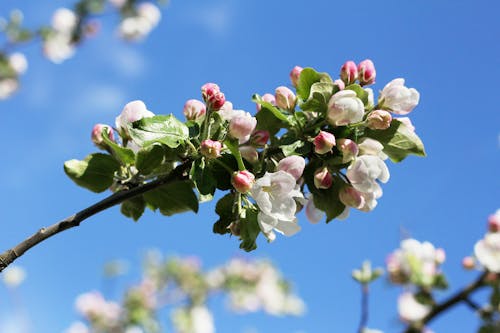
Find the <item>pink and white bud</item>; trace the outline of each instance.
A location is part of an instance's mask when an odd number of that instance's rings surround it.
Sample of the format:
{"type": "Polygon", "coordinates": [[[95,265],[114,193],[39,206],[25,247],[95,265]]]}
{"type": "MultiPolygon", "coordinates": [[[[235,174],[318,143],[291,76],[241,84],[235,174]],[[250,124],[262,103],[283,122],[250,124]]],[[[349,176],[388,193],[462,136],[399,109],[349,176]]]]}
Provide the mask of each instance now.
{"type": "MultiPolygon", "coordinates": [[[[276,100],[275,96],[269,93],[267,93],[262,96],[262,100],[271,104],[274,106],[276,106],[276,100]]],[[[257,111],[260,111],[261,109],[261,105],[259,104],[256,105],[257,111]]]]}
{"type": "Polygon", "coordinates": [[[240,144],[248,141],[257,124],[256,118],[250,115],[250,113],[242,111],[233,111],[233,116],[230,121],[229,126],[229,133],[233,138],[237,138],[240,144]]]}
{"type": "Polygon", "coordinates": [[[299,66],[295,66],[290,73],[290,79],[292,83],[293,86],[296,87],[298,86],[298,83],[300,75],[303,69],[303,68],[299,66]]]}
{"type": "Polygon", "coordinates": [[[376,71],[374,65],[372,61],[368,59],[366,59],[358,64],[358,78],[360,82],[360,85],[364,86],[365,85],[369,85],[375,83],[376,73],[376,71]]]}
{"type": "Polygon", "coordinates": [[[259,156],[257,151],[254,147],[250,146],[240,146],[239,149],[241,154],[244,159],[253,164],[257,162],[259,160],[259,156]]]}
{"type": "Polygon", "coordinates": [[[316,188],[321,189],[327,189],[331,187],[333,183],[333,178],[327,167],[323,167],[323,168],[317,170],[314,175],[314,184],[316,188]]]}
{"type": "Polygon", "coordinates": [[[444,249],[442,248],[437,248],[435,251],[435,260],[438,265],[443,264],[446,259],[446,253],[444,249]]]}
{"type": "Polygon", "coordinates": [[[340,75],[341,78],[343,82],[347,85],[349,85],[355,82],[358,77],[358,70],[356,64],[352,61],[346,61],[341,68],[340,75]]]}
{"type": "Polygon", "coordinates": [[[346,163],[351,161],[358,155],[359,151],[358,145],[352,140],[350,139],[341,139],[337,140],[337,147],[340,151],[342,153],[343,159],[343,163],[346,163]]]}
{"type": "Polygon", "coordinates": [[[262,147],[266,145],[269,140],[270,136],[270,134],[268,131],[264,130],[258,130],[254,132],[251,137],[251,141],[252,145],[259,147],[262,147]]]}
{"type": "Polygon", "coordinates": [[[294,93],[288,88],[284,86],[279,86],[275,91],[275,95],[276,105],[280,108],[287,110],[293,110],[295,107],[297,98],[296,97],[294,93]]]}
{"type": "Polygon", "coordinates": [[[94,144],[98,147],[103,149],[106,147],[106,143],[104,142],[103,135],[104,132],[107,131],[108,138],[112,141],[114,141],[114,134],[113,130],[110,126],[103,124],[96,124],[93,128],[91,135],[91,139],[94,144]]]}
{"type": "Polygon", "coordinates": [[[218,85],[214,83],[207,83],[202,86],[201,90],[203,99],[207,105],[211,110],[216,111],[222,108],[225,102],[225,98],[224,94],[220,90],[218,85]]]}
{"type": "Polygon", "coordinates": [[[358,209],[362,208],[365,204],[365,199],[363,195],[351,186],[347,186],[342,188],[339,192],[339,198],[340,200],[344,205],[358,209]]]}
{"type": "Polygon", "coordinates": [[[343,90],[345,89],[345,85],[344,81],[340,80],[342,79],[337,79],[333,82],[335,83],[333,84],[337,86],[339,90],[343,90]]]}
{"type": "Polygon", "coordinates": [[[418,105],[419,101],[419,93],[416,89],[412,88],[408,88],[404,85],[406,80],[399,78],[393,80],[387,84],[381,92],[378,99],[379,101],[380,108],[391,112],[400,115],[405,115],[409,113],[418,105]]]}
{"type": "Polygon", "coordinates": [[[462,259],[462,267],[466,270],[472,270],[475,268],[476,264],[474,258],[470,256],[467,256],[462,259]]]}
{"type": "Polygon", "coordinates": [[[220,141],[216,141],[208,139],[201,142],[200,149],[201,154],[207,158],[215,158],[219,157],[221,153],[222,145],[220,141]]]}
{"type": "Polygon", "coordinates": [[[333,134],[325,131],[320,131],[319,133],[314,139],[313,143],[315,148],[315,152],[318,154],[325,154],[332,151],[332,149],[335,145],[336,144],[335,137],[333,134]]]}
{"type": "Polygon", "coordinates": [[[120,115],[116,118],[115,123],[117,129],[121,136],[125,139],[129,138],[128,130],[127,128],[130,124],[143,118],[153,117],[154,113],[148,110],[143,102],[139,100],[135,100],[126,104],[120,115]]]}
{"type": "Polygon", "coordinates": [[[310,223],[315,224],[319,223],[323,218],[325,214],[324,212],[320,210],[314,205],[313,197],[312,193],[308,199],[306,206],[305,211],[306,216],[310,223]]]}
{"type": "Polygon", "coordinates": [[[341,90],[333,95],[328,102],[327,116],[327,120],[331,125],[338,126],[344,126],[353,123],[359,122],[363,119],[364,113],[364,107],[363,102],[359,99],[354,91],[350,90],[341,90]]]}
{"type": "Polygon", "coordinates": [[[246,170],[235,172],[234,172],[232,176],[231,182],[233,186],[238,192],[243,193],[247,193],[252,187],[255,181],[255,176],[250,172],[246,170]]]}
{"type": "Polygon", "coordinates": [[[488,219],[488,230],[491,232],[500,232],[500,209],[498,210],[497,210],[495,214],[489,216],[488,219]]]}
{"type": "Polygon", "coordinates": [[[290,156],[283,158],[285,159],[280,160],[277,166],[277,171],[284,171],[288,173],[294,177],[296,181],[299,180],[303,173],[305,166],[305,161],[303,157],[295,155],[290,156]]]}
{"type": "Polygon", "coordinates": [[[368,115],[367,120],[367,127],[374,130],[383,130],[389,128],[391,124],[392,118],[391,114],[387,111],[381,110],[374,110],[368,115]]]}
{"type": "Polygon", "coordinates": [[[204,119],[206,112],[206,107],[204,103],[198,100],[194,99],[189,99],[185,104],[183,110],[183,112],[187,120],[196,121],[201,121],[204,119]]]}

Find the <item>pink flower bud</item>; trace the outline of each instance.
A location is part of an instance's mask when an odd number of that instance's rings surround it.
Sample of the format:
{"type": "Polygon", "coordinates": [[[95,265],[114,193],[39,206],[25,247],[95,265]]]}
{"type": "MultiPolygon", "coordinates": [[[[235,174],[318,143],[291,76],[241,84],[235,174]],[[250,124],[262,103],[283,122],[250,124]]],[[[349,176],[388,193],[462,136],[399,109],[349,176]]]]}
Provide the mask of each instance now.
{"type": "Polygon", "coordinates": [[[383,130],[389,128],[391,124],[392,118],[391,114],[387,111],[381,110],[374,110],[368,115],[367,120],[367,127],[374,130],[383,130]]]}
{"type": "Polygon", "coordinates": [[[297,180],[302,176],[305,166],[305,159],[300,156],[293,155],[285,158],[279,161],[277,168],[277,171],[284,171],[290,174],[297,180]]]}
{"type": "Polygon", "coordinates": [[[358,76],[358,72],[356,64],[352,61],[348,61],[344,63],[344,64],[341,68],[340,76],[343,82],[347,85],[349,85],[355,82],[358,76]]]}
{"type": "Polygon", "coordinates": [[[209,108],[214,111],[218,111],[225,103],[225,98],[224,94],[220,90],[218,85],[214,83],[208,83],[203,85],[201,89],[202,91],[202,95],[203,99],[206,103],[209,108]]]}
{"type": "Polygon", "coordinates": [[[358,155],[359,151],[357,144],[352,140],[348,139],[341,139],[337,140],[337,148],[339,149],[343,156],[343,163],[347,163],[347,162],[351,161],[358,155]]]}
{"type": "Polygon", "coordinates": [[[250,138],[251,133],[253,132],[257,123],[256,118],[251,116],[250,113],[242,111],[233,111],[233,116],[230,121],[229,126],[229,134],[234,138],[239,139],[239,142],[242,143],[247,142],[250,138]]]}
{"type": "MultiPolygon", "coordinates": [[[[276,101],[275,96],[269,93],[267,93],[262,96],[262,100],[271,104],[274,106],[276,106],[276,101]]],[[[257,111],[257,112],[261,110],[261,105],[259,104],[256,105],[257,111]]]]}
{"type": "Polygon", "coordinates": [[[243,158],[252,164],[257,162],[259,158],[258,152],[257,151],[254,147],[250,146],[242,146],[240,147],[239,148],[240,152],[243,158]]]}
{"type": "Polygon", "coordinates": [[[488,221],[488,230],[491,232],[500,232],[500,210],[496,210],[498,211],[494,214],[489,216],[488,221]]]}
{"type": "Polygon", "coordinates": [[[343,90],[345,89],[345,85],[344,81],[343,81],[339,79],[338,79],[334,81],[334,83],[338,88],[339,90],[343,90]]]}
{"type": "Polygon", "coordinates": [[[365,204],[365,199],[362,195],[362,194],[352,187],[351,186],[347,186],[342,188],[339,192],[339,198],[340,200],[344,205],[358,209],[362,208],[365,204]]]}
{"type": "Polygon", "coordinates": [[[358,69],[358,77],[361,85],[369,85],[375,83],[376,73],[376,71],[374,65],[372,61],[368,59],[365,60],[361,62],[360,62],[357,69],[358,69]]]}
{"type": "Polygon", "coordinates": [[[251,137],[251,142],[254,146],[261,147],[265,146],[269,140],[270,135],[268,131],[264,130],[258,130],[253,133],[251,137]]]}
{"type": "Polygon", "coordinates": [[[246,193],[251,189],[253,185],[255,180],[255,176],[250,172],[246,170],[235,172],[234,172],[232,177],[231,182],[233,186],[238,192],[242,193],[246,193]]]}
{"type": "Polygon", "coordinates": [[[328,171],[327,167],[323,167],[323,168],[317,170],[314,175],[314,185],[319,189],[327,189],[331,187],[333,182],[333,178],[329,171],[328,171]]]}
{"type": "Polygon", "coordinates": [[[298,86],[299,76],[300,78],[300,73],[302,72],[303,68],[299,66],[295,66],[290,73],[290,78],[293,86],[296,87],[298,86]]]}
{"type": "Polygon", "coordinates": [[[437,248],[435,252],[435,260],[437,264],[443,264],[446,259],[446,253],[444,249],[442,248],[437,248]]]}
{"type": "Polygon", "coordinates": [[[333,147],[336,144],[334,135],[328,132],[324,131],[320,131],[318,135],[315,137],[313,142],[315,147],[315,152],[319,154],[325,154],[331,151],[333,147]]]}
{"type": "Polygon", "coordinates": [[[206,107],[204,103],[198,100],[194,99],[189,99],[185,104],[183,110],[183,112],[187,120],[197,121],[201,121],[204,119],[206,112],[206,107]]]}
{"type": "Polygon", "coordinates": [[[275,93],[276,105],[280,108],[287,110],[293,110],[295,107],[296,101],[296,97],[294,93],[288,88],[284,86],[279,86],[275,91],[275,93]]]}
{"type": "Polygon", "coordinates": [[[111,127],[107,125],[103,124],[96,124],[93,128],[91,135],[91,139],[96,146],[103,149],[106,147],[106,143],[104,141],[102,136],[104,132],[104,130],[107,130],[107,134],[109,139],[114,142],[114,133],[111,127]]]}
{"type": "Polygon", "coordinates": [[[467,256],[462,259],[462,267],[467,270],[473,270],[475,267],[475,262],[474,258],[470,256],[467,256]]]}
{"type": "Polygon", "coordinates": [[[201,142],[200,150],[201,154],[207,158],[215,158],[219,157],[221,152],[222,146],[221,142],[208,139],[201,142]]]}

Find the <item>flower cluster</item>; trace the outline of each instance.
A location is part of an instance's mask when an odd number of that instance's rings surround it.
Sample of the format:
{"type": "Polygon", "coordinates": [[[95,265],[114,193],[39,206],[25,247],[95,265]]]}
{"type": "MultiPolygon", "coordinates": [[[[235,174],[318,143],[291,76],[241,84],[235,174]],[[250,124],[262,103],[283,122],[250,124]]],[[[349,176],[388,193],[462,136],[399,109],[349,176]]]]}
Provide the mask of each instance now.
{"type": "Polygon", "coordinates": [[[47,59],[54,63],[58,64],[70,58],[75,54],[77,46],[81,44],[84,40],[95,35],[101,26],[96,18],[108,9],[118,12],[121,18],[117,34],[126,40],[133,41],[144,39],[158,24],[161,18],[161,13],[157,5],[149,1],[117,0],[79,0],[72,9],[68,8],[59,8],[54,11],[49,25],[32,30],[23,26],[23,13],[15,9],[8,18],[0,18],[0,34],[4,34],[9,47],[0,51],[0,100],[10,97],[19,87],[19,76],[23,74],[27,68],[27,62],[23,54],[9,51],[17,46],[33,40],[37,37],[41,39],[43,53],[47,59]]]}
{"type": "Polygon", "coordinates": [[[311,222],[317,222],[325,216],[327,223],[335,218],[345,218],[351,208],[367,212],[375,208],[382,194],[381,183],[385,183],[391,178],[386,163],[387,159],[398,162],[410,154],[425,155],[423,146],[408,118],[397,118],[392,115],[408,114],[418,103],[418,91],[405,87],[403,79],[395,79],[382,90],[376,103],[372,88],[367,87],[375,82],[375,67],[369,59],[356,64],[348,62],[341,67],[339,78],[334,80],[328,74],[297,66],[289,74],[295,91],[285,86],[276,87],[274,94],[254,95],[253,100],[257,106],[256,115],[235,108],[217,84],[207,83],[201,87],[201,99],[189,99],[182,110],[187,121],[183,122],[172,116],[156,115],[141,101],[134,101],[127,104],[115,121],[117,136],[109,125],[97,124],[92,133],[93,143],[109,154],[91,154],[84,161],[72,160],[65,163],[66,173],[79,185],[99,193],[110,187],[114,191],[126,190],[162,178],[175,178],[174,182],[123,203],[121,212],[137,221],[147,206],[168,216],[186,210],[197,211],[199,202],[211,200],[217,189],[229,192],[217,202],[216,211],[220,218],[214,225],[214,233],[237,235],[241,239],[240,247],[248,251],[255,249],[257,236],[262,233],[269,241],[273,241],[278,233],[290,236],[300,231],[297,214],[305,205],[306,215],[311,222]],[[92,176],[92,168],[99,166],[99,179],[92,176]],[[168,196],[175,196],[176,200],[168,200],[168,196]]]}
{"type": "Polygon", "coordinates": [[[225,264],[205,272],[201,268],[199,260],[193,257],[164,259],[153,251],[147,257],[143,277],[139,283],[126,289],[122,302],[108,301],[98,292],[85,293],[77,297],[75,304],[77,311],[85,322],[74,322],[65,333],[121,332],[130,333],[159,332],[162,326],[158,316],[159,311],[167,307],[172,307],[171,321],[177,333],[215,333],[214,317],[207,306],[208,299],[215,294],[224,293],[228,294],[231,310],[241,313],[262,310],[271,315],[300,315],[304,308],[303,301],[292,293],[288,283],[274,266],[267,261],[234,259],[225,264]]]}
{"type": "Polygon", "coordinates": [[[495,273],[500,273],[500,208],[496,213],[490,216],[488,220],[488,232],[483,239],[479,240],[475,245],[474,249],[474,253],[477,260],[484,268],[490,272],[495,273]]]}

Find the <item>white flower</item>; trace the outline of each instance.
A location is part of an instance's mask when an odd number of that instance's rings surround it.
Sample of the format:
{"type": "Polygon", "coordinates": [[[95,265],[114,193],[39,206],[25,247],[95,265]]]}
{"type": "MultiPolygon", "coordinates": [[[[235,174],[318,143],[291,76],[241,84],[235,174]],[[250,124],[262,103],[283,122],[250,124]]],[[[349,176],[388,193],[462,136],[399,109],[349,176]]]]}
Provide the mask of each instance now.
{"type": "Polygon", "coordinates": [[[325,215],[323,211],[318,209],[314,204],[313,195],[309,194],[306,206],[305,207],[305,213],[307,218],[311,223],[316,224],[320,222],[324,217],[325,215]]]}
{"type": "Polygon", "coordinates": [[[19,85],[18,81],[16,79],[8,78],[0,80],[0,100],[5,99],[9,97],[18,89],[19,85]]]}
{"type": "Polygon", "coordinates": [[[229,134],[233,137],[238,139],[240,144],[244,143],[248,141],[257,124],[257,121],[255,117],[251,116],[251,114],[242,110],[233,110],[229,125],[229,134]]]}
{"type": "Polygon", "coordinates": [[[397,118],[393,118],[396,119],[398,121],[399,121],[408,128],[411,133],[413,133],[415,130],[415,128],[411,121],[409,117],[401,117],[397,118]]]}
{"type": "Polygon", "coordinates": [[[412,322],[420,320],[424,318],[431,310],[431,306],[422,304],[417,301],[412,293],[406,292],[399,296],[398,301],[398,312],[401,319],[406,322],[412,322]]]}
{"type": "Polygon", "coordinates": [[[109,302],[104,299],[100,293],[96,292],[90,292],[79,295],[75,302],[75,306],[78,312],[88,319],[91,318],[100,318],[111,326],[115,325],[118,321],[120,317],[121,313],[121,308],[117,303],[113,302],[109,302]]]}
{"type": "Polygon", "coordinates": [[[487,233],[483,239],[478,241],[475,245],[474,250],[475,255],[478,261],[489,271],[496,273],[500,273],[500,232],[493,232],[491,233],[487,233]]]}
{"type": "Polygon", "coordinates": [[[66,8],[58,8],[54,13],[52,17],[52,28],[58,32],[63,33],[70,34],[76,26],[78,20],[76,15],[73,11],[66,8]]]}
{"type": "Polygon", "coordinates": [[[377,156],[384,160],[388,158],[388,156],[384,153],[383,152],[384,147],[379,141],[366,137],[361,139],[358,145],[359,153],[359,155],[370,155],[377,156]]]}
{"type": "Polygon", "coordinates": [[[58,64],[71,57],[72,57],[75,52],[75,45],[72,43],[70,34],[61,34],[57,33],[49,36],[43,43],[43,53],[48,59],[54,63],[58,64]]]}
{"type": "Polygon", "coordinates": [[[377,179],[383,183],[386,183],[389,179],[390,175],[387,167],[381,158],[377,156],[368,155],[364,155],[356,158],[352,164],[348,167],[346,175],[355,189],[361,192],[368,193],[381,191],[380,186],[376,181],[377,179]]]}
{"type": "Polygon", "coordinates": [[[147,110],[146,106],[143,102],[139,100],[135,100],[126,104],[120,115],[116,118],[115,123],[117,129],[121,135],[128,137],[128,132],[127,128],[129,124],[134,122],[143,118],[153,117],[154,113],[148,110],[147,110]]]}
{"type": "Polygon", "coordinates": [[[202,306],[197,306],[192,308],[190,312],[192,323],[192,333],[211,333],[215,332],[215,328],[212,315],[206,307],[202,306]]]}
{"type": "Polygon", "coordinates": [[[380,94],[378,99],[382,109],[390,111],[396,114],[403,115],[407,114],[413,110],[417,106],[419,102],[419,94],[417,90],[413,88],[408,88],[404,86],[405,80],[401,78],[393,80],[386,85],[380,94]]]}
{"type": "Polygon", "coordinates": [[[26,71],[28,67],[28,63],[25,56],[23,54],[19,52],[15,52],[10,55],[8,61],[10,66],[18,75],[22,74],[26,71]]]}
{"type": "Polygon", "coordinates": [[[364,113],[364,107],[363,102],[359,99],[354,91],[350,90],[342,90],[333,95],[328,103],[327,120],[331,125],[337,126],[341,126],[349,124],[358,122],[362,120],[364,113]]]}
{"type": "Polygon", "coordinates": [[[24,281],[26,277],[26,273],[24,269],[18,266],[10,266],[10,267],[6,269],[3,273],[3,280],[5,284],[9,287],[14,288],[18,286],[24,281]]]}
{"type": "Polygon", "coordinates": [[[368,101],[367,106],[369,107],[373,107],[374,105],[374,93],[372,89],[370,88],[364,88],[368,95],[368,101]]]}
{"type": "Polygon", "coordinates": [[[161,18],[161,13],[157,6],[149,2],[145,2],[139,4],[136,9],[138,15],[134,16],[129,16],[122,20],[119,27],[119,33],[124,39],[131,40],[140,40],[147,36],[152,30],[159,22],[161,18]]]}
{"type": "Polygon", "coordinates": [[[258,221],[260,227],[265,236],[271,241],[275,238],[273,229],[287,236],[291,236],[300,230],[295,216],[296,210],[296,203],[294,198],[304,198],[299,189],[293,176],[284,171],[279,171],[274,173],[267,172],[263,177],[258,179],[252,188],[251,193],[259,208],[258,221]]]}

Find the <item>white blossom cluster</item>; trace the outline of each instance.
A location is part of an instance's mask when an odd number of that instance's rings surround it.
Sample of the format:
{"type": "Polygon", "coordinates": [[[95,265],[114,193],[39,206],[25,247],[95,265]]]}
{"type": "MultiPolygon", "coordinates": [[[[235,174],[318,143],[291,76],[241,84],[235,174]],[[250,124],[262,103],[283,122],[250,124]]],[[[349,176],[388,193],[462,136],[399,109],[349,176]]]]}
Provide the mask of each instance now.
{"type": "Polygon", "coordinates": [[[26,57],[21,52],[16,52],[2,58],[0,53],[0,100],[8,98],[18,90],[19,86],[19,76],[25,73],[28,67],[28,63],[26,57]]]}
{"type": "Polygon", "coordinates": [[[79,19],[75,12],[66,8],[59,8],[53,13],[51,24],[51,29],[43,41],[43,51],[46,57],[51,61],[58,64],[73,56],[76,47],[75,42],[73,39],[75,31],[79,19]]]}
{"type": "Polygon", "coordinates": [[[475,245],[474,249],[474,253],[476,258],[483,267],[487,270],[494,273],[500,273],[500,209],[493,214],[489,217],[488,222],[489,232],[485,234],[484,238],[478,241],[475,245]]]}

